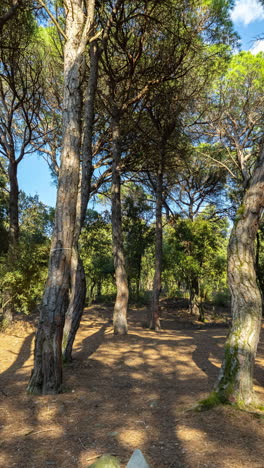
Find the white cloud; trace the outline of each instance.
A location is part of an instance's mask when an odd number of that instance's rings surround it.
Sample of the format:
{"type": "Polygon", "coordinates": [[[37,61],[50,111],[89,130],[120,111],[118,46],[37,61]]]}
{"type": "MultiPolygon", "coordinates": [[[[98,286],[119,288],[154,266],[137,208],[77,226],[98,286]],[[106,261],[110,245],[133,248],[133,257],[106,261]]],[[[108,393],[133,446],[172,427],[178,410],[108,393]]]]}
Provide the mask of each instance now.
{"type": "Polygon", "coordinates": [[[253,46],[250,50],[250,52],[254,55],[255,55],[260,52],[264,52],[264,40],[259,40],[255,41],[253,46]]]}
{"type": "Polygon", "coordinates": [[[242,23],[245,25],[247,25],[257,20],[264,20],[264,9],[258,0],[236,0],[234,8],[231,13],[231,18],[233,22],[242,23]]]}

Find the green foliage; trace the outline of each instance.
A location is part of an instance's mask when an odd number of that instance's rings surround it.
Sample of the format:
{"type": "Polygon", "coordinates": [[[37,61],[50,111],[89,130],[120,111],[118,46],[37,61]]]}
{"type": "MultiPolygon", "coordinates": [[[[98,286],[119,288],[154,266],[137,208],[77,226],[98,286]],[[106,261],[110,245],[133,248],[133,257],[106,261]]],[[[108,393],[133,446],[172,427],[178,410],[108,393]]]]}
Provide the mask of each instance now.
{"type": "Polygon", "coordinates": [[[21,241],[18,252],[18,259],[13,266],[12,271],[6,271],[6,267],[5,258],[2,258],[2,263],[0,266],[1,275],[0,286],[1,293],[6,289],[11,290],[12,303],[16,312],[21,312],[27,314],[35,310],[37,305],[41,298],[47,273],[47,267],[50,243],[47,239],[44,244],[25,243],[21,241]]]}
{"type": "Polygon", "coordinates": [[[120,464],[118,458],[106,454],[99,458],[98,460],[88,467],[86,468],[120,468],[120,464]]]}
{"type": "Polygon", "coordinates": [[[0,260],[0,290],[2,298],[2,307],[4,299],[4,290],[10,291],[12,298],[12,303],[16,311],[28,314],[34,310],[41,298],[47,273],[48,260],[50,245],[50,235],[52,227],[53,217],[53,210],[47,207],[38,200],[38,196],[32,197],[27,197],[22,191],[20,199],[20,241],[16,253],[16,258],[10,268],[6,255],[3,255],[0,260]]]}
{"type": "Polygon", "coordinates": [[[152,211],[147,200],[147,195],[141,187],[130,183],[123,192],[122,210],[123,212],[122,222],[127,274],[131,292],[136,294],[138,300],[139,298],[140,279],[142,267],[142,259],[146,250],[154,241],[154,229],[149,222],[152,215],[152,211]]]}
{"type": "Polygon", "coordinates": [[[213,293],[212,298],[213,301],[216,306],[224,307],[228,307],[230,304],[230,293],[228,289],[227,288],[213,293]]]}
{"type": "Polygon", "coordinates": [[[186,286],[190,288],[193,281],[199,280],[201,296],[205,298],[210,296],[213,290],[223,288],[226,283],[226,262],[227,230],[228,224],[225,218],[217,220],[208,219],[205,212],[196,217],[193,221],[189,219],[179,219],[172,225],[166,227],[164,239],[164,247],[165,267],[172,275],[177,280],[184,282],[186,286]]]}
{"type": "Polygon", "coordinates": [[[80,242],[81,254],[87,280],[87,291],[88,299],[92,300],[96,294],[101,295],[110,294],[114,292],[114,281],[113,283],[114,268],[112,254],[112,249],[111,226],[108,211],[101,214],[93,210],[89,209],[86,216],[85,226],[81,235],[80,242]]]}
{"type": "Polygon", "coordinates": [[[227,401],[223,399],[223,401],[217,392],[214,391],[210,393],[208,397],[200,401],[199,402],[195,409],[200,412],[209,410],[214,408],[215,407],[220,405],[221,404],[225,404],[229,403],[227,401]]]}

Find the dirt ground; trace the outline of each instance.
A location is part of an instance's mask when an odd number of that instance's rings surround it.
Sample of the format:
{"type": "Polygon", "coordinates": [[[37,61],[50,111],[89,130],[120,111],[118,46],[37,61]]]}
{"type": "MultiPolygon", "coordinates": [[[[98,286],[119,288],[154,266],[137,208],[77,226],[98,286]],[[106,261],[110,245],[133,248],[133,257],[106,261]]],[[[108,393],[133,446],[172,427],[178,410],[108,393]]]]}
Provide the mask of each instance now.
{"type": "MultiPolygon", "coordinates": [[[[158,333],[143,328],[145,311],[131,308],[129,312],[129,334],[126,338],[114,337],[110,322],[112,307],[94,305],[86,309],[74,348],[74,362],[64,368],[65,392],[59,395],[40,397],[26,395],[26,387],[32,367],[32,356],[34,341],[34,328],[32,323],[19,319],[9,333],[0,335],[0,467],[51,468],[85,468],[95,461],[102,453],[110,453],[119,457],[124,467],[135,448],[140,448],[153,468],[212,468],[264,468],[264,419],[260,416],[246,413],[227,407],[221,407],[202,413],[189,410],[211,390],[219,371],[225,337],[228,330],[226,315],[212,317],[208,323],[200,325],[189,317],[180,301],[176,303],[163,302],[163,330],[158,333]]],[[[256,364],[255,387],[258,394],[264,401],[264,349],[263,334],[256,364]]]]}

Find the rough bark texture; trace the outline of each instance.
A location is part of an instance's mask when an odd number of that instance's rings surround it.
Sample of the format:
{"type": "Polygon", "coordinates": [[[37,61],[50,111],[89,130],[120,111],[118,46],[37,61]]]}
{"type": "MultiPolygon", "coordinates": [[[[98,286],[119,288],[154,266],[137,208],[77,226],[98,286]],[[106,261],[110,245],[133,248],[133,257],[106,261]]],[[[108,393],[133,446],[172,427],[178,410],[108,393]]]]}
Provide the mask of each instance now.
{"type": "Polygon", "coordinates": [[[253,371],[260,331],[262,311],[262,300],[256,279],[255,262],[255,249],[256,237],[264,207],[264,150],[261,155],[248,188],[245,194],[242,206],[239,210],[239,216],[233,228],[230,239],[228,257],[228,278],[232,299],[232,327],[225,346],[225,354],[216,388],[217,395],[221,401],[235,403],[241,406],[247,406],[254,403],[253,380],[253,371]]]}
{"type": "Polygon", "coordinates": [[[71,279],[75,282],[72,285],[72,291],[73,297],[70,303],[66,314],[63,335],[63,360],[66,362],[70,362],[72,359],[72,349],[75,337],[80,324],[81,319],[85,303],[86,293],[86,281],[84,269],[82,261],[79,256],[78,250],[74,249],[71,262],[71,268],[74,270],[71,275],[71,279]]]}
{"type": "Polygon", "coordinates": [[[97,45],[94,41],[90,48],[90,72],[88,86],[84,93],[86,97],[84,107],[84,114],[82,154],[82,167],[81,178],[76,213],[76,218],[71,269],[71,294],[70,303],[66,314],[63,335],[63,341],[62,348],[64,361],[72,361],[72,349],[74,341],[81,319],[85,303],[86,289],[85,273],[78,249],[78,243],[80,234],[84,223],[90,192],[93,169],[92,161],[93,155],[92,141],[94,116],[94,103],[97,85],[98,69],[98,54],[97,45]]]}
{"type": "Polygon", "coordinates": [[[161,288],[162,259],[162,204],[163,182],[163,172],[162,168],[160,168],[157,179],[156,194],[156,215],[155,238],[155,271],[154,275],[152,296],[151,311],[151,320],[150,327],[151,329],[160,330],[161,328],[160,321],[159,300],[161,288]]]}
{"type": "Polygon", "coordinates": [[[113,154],[112,177],[111,197],[112,201],[112,228],[113,250],[116,286],[117,291],[113,317],[114,331],[115,334],[122,335],[126,334],[128,330],[127,323],[127,310],[129,293],[123,248],[122,237],[121,209],[120,180],[120,163],[121,155],[120,134],[119,121],[118,116],[112,117],[112,141],[113,146],[112,150],[113,154]]]}
{"type": "Polygon", "coordinates": [[[60,173],[55,216],[55,224],[50,256],[48,278],[45,288],[43,299],[40,308],[40,319],[36,338],[34,360],[34,367],[28,387],[28,393],[51,394],[60,392],[62,384],[62,353],[61,349],[63,329],[66,309],[68,304],[68,296],[70,284],[70,273],[75,221],[79,179],[81,136],[81,84],[83,76],[83,56],[87,40],[87,34],[90,28],[89,21],[85,21],[81,0],[64,0],[66,15],[66,34],[67,38],[64,51],[64,91],[63,114],[63,138],[60,173]]]}

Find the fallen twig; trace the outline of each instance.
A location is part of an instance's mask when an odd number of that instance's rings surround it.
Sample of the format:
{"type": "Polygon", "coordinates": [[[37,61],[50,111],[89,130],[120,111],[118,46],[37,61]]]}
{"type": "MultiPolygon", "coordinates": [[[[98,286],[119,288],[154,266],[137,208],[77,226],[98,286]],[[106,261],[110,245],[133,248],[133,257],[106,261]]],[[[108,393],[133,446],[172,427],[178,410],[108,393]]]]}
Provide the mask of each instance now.
{"type": "Polygon", "coordinates": [[[44,432],[52,431],[55,430],[51,428],[49,429],[45,429],[38,431],[36,431],[32,430],[25,434],[24,436],[26,436],[38,434],[44,432]]]}

